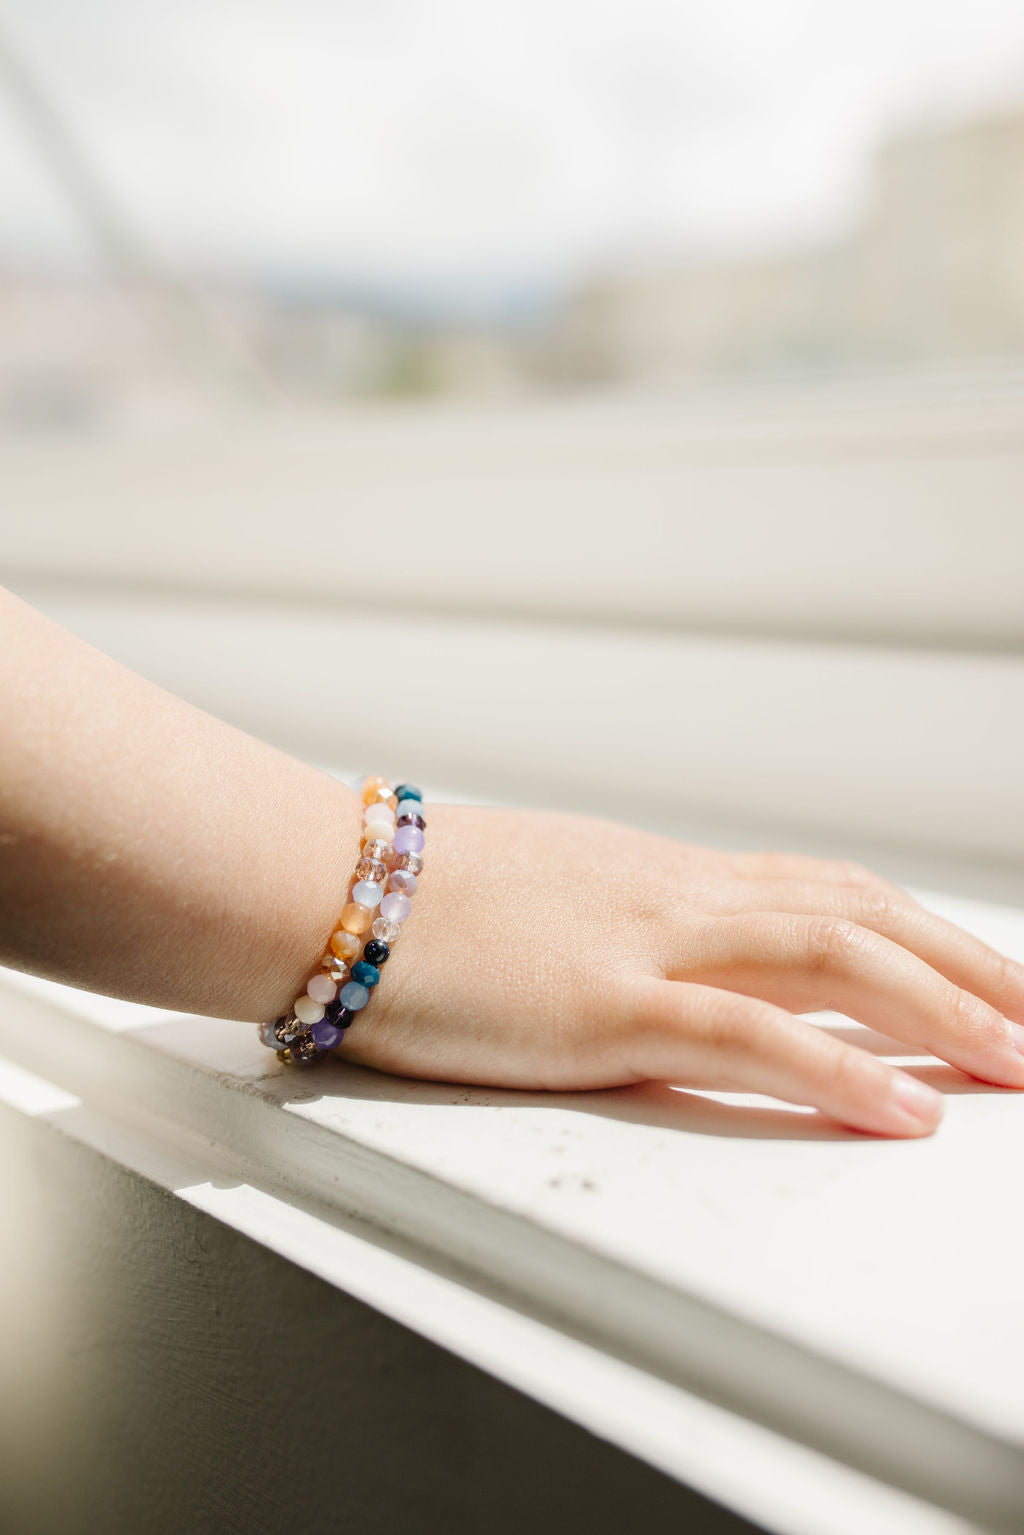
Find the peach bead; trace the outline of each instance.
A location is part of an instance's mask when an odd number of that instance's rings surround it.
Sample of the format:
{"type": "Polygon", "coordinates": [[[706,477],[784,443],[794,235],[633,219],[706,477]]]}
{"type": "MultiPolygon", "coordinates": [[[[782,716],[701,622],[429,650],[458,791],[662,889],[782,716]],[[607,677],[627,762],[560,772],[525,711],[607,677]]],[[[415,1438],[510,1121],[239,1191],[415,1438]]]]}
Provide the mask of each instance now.
{"type": "Polygon", "coordinates": [[[333,952],[340,958],[346,961],[351,961],[360,952],[361,946],[359,938],[344,929],[339,928],[331,935],[330,946],[333,952]]]}
{"type": "Polygon", "coordinates": [[[398,802],[395,794],[391,792],[389,788],[387,786],[377,789],[374,800],[370,804],[378,804],[384,807],[396,810],[398,802]]]}
{"type": "Polygon", "coordinates": [[[367,806],[376,800],[380,789],[390,792],[388,781],[379,775],[370,775],[363,781],[362,794],[363,803],[367,806]]]}
{"type": "Polygon", "coordinates": [[[361,934],[368,930],[373,920],[374,914],[370,908],[357,902],[353,902],[346,905],[341,914],[340,921],[340,926],[351,934],[361,934]]]}
{"type": "Polygon", "coordinates": [[[369,840],[383,841],[389,844],[393,843],[396,832],[395,825],[385,820],[378,819],[368,823],[364,830],[364,836],[369,840]]]}

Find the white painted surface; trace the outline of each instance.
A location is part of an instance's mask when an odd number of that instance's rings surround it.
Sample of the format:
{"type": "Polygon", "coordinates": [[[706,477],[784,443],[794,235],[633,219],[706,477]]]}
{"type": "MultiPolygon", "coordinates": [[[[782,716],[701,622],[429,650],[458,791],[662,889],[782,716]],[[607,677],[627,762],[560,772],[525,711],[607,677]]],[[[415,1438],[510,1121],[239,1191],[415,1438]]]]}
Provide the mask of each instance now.
{"type": "MultiPolygon", "coordinates": [[[[357,1293],[372,1290],[391,1240],[406,1244],[427,1277],[385,1285],[376,1301],[427,1332],[633,1450],[782,1531],[841,1527],[807,1521],[841,1490],[851,1529],[900,1527],[898,1501],[847,1468],[835,1483],[831,1457],[900,1480],[957,1510],[1009,1527],[1007,1510],[1024,1508],[1024,1324],[1009,1292],[1024,1255],[1016,1192],[1023,1100],[932,1061],[914,1064],[950,1094],[943,1127],[929,1140],[896,1143],[845,1132],[771,1100],[654,1087],[583,1095],[510,1094],[403,1081],[336,1063],[300,1077],[276,1066],[244,1023],[170,1016],[4,972],[3,1052],[96,1109],[100,1142],[113,1156],[185,1155],[193,1167],[182,1184],[168,1167],[158,1176],[192,1199],[357,1293]],[[326,1203],[334,1214],[392,1234],[354,1252],[305,1227],[295,1203],[326,1203]],[[243,1173],[210,1188],[209,1159],[243,1173]],[[750,1442],[753,1456],[738,1493],[734,1461],[750,1442]],[[819,1446],[775,1453],[778,1438],[819,1446]],[[45,1036],[25,1030],[31,1017],[45,1018],[45,1036]],[[703,1424],[697,1451],[686,1414],[703,1424]],[[528,1347],[519,1328],[540,1327],[528,1347]]],[[[933,896],[930,904],[1024,958],[1024,914],[933,896]]],[[[920,1529],[949,1529],[946,1514],[931,1524],[918,1508],[920,1529]]],[[[871,1048],[885,1040],[846,1024],[871,1048]]]]}
{"type": "Polygon", "coordinates": [[[712,845],[780,846],[856,856],[870,862],[895,851],[923,861],[918,883],[952,880],[972,861],[989,872],[974,888],[1024,903],[1024,824],[1018,812],[1024,769],[1024,657],[599,629],[562,624],[407,615],[384,608],[373,615],[375,642],[399,666],[416,657],[415,685],[401,689],[401,707],[357,712],[345,708],[335,657],[359,651],[366,638],[365,617],[345,611],[308,611],[271,602],[238,605],[186,594],[160,599],[21,581],[14,588],[50,616],[157,683],[282,748],[319,761],[406,764],[412,743],[418,781],[470,788],[482,798],[604,813],[632,822],[647,809],[649,828],[712,845]],[[636,792],[638,764],[658,787],[657,802],[636,792]]]}
{"type": "Polygon", "coordinates": [[[10,578],[50,576],[156,589],[270,596],[380,611],[346,562],[369,529],[386,529],[396,548],[410,550],[403,600],[409,611],[595,622],[602,624],[1015,648],[1024,640],[1020,593],[1024,580],[1024,380],[1016,370],[983,374],[653,397],[594,396],[487,407],[422,405],[235,420],[137,438],[29,439],[6,444],[0,467],[0,505],[7,510],[0,555],[10,578]]]}

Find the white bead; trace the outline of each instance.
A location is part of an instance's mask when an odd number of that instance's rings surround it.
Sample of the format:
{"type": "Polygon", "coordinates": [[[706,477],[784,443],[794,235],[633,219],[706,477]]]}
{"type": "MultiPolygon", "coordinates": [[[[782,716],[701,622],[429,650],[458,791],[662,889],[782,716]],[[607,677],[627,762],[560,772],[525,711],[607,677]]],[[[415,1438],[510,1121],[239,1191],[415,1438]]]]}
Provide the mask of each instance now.
{"type": "Polygon", "coordinates": [[[385,803],[379,802],[367,806],[364,815],[364,822],[368,823],[378,820],[384,820],[394,824],[396,820],[396,812],[385,803]]]}
{"type": "Polygon", "coordinates": [[[311,1025],[324,1017],[325,1009],[323,1004],[312,999],[307,993],[296,999],[293,1010],[299,1021],[305,1025],[311,1025]]]}
{"type": "Polygon", "coordinates": [[[384,893],[383,885],[375,882],[365,880],[361,880],[354,885],[352,892],[352,901],[365,906],[372,910],[378,906],[384,893]]]}

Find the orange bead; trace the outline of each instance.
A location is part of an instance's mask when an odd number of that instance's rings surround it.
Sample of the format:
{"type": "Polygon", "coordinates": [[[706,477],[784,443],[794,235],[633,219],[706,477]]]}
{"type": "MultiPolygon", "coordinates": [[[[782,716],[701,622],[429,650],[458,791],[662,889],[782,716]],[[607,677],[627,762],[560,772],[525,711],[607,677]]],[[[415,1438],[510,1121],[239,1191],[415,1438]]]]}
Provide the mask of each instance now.
{"type": "Polygon", "coordinates": [[[384,790],[386,794],[391,794],[391,789],[387,780],[379,775],[371,775],[364,781],[362,793],[363,803],[367,805],[377,802],[380,796],[378,791],[384,790]]]}
{"type": "Polygon", "coordinates": [[[359,953],[361,946],[359,939],[350,932],[340,928],[332,934],[330,941],[330,947],[334,954],[346,961],[351,961],[359,953]]]}
{"type": "Polygon", "coordinates": [[[361,934],[368,930],[373,920],[373,912],[367,907],[359,903],[350,903],[343,909],[340,919],[340,927],[352,934],[361,934]]]}

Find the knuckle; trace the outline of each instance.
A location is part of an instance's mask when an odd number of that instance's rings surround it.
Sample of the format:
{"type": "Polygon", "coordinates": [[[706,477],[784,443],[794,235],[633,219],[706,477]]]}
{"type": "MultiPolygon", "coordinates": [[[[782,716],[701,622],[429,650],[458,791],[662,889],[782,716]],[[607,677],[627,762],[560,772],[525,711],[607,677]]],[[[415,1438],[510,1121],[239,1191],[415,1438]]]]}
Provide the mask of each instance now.
{"type": "Polygon", "coordinates": [[[993,986],[999,993],[1019,991],[1024,977],[1024,971],[1020,963],[1000,951],[990,950],[988,956],[993,986]]]}
{"type": "Polygon", "coordinates": [[[723,1007],[714,1016],[709,1031],[712,1043],[720,1049],[731,1052],[738,1051],[761,1053],[775,1024],[775,1014],[770,1005],[755,999],[744,999],[741,1004],[738,998],[735,1005],[723,1007]]]}
{"type": "Polygon", "coordinates": [[[899,916],[897,905],[888,889],[882,885],[863,890],[856,900],[856,921],[863,926],[877,929],[891,927],[897,923],[899,916]]]}
{"type": "Polygon", "coordinates": [[[879,883],[879,877],[864,865],[858,862],[850,860],[841,860],[837,866],[837,873],[840,879],[848,883],[871,886],[879,883]]]}
{"type": "Polygon", "coordinates": [[[1005,1024],[996,1010],[962,988],[951,988],[952,993],[949,999],[949,1019],[954,1032],[960,1041],[969,1045],[988,1046],[996,1042],[1005,1043],[1005,1024]]]}
{"type": "Polygon", "coordinates": [[[810,920],[805,931],[807,968],[813,972],[848,966],[863,952],[869,937],[867,930],[856,922],[846,918],[817,917],[810,920]]]}
{"type": "Polygon", "coordinates": [[[826,1064],[830,1084],[843,1096],[849,1096],[861,1089],[864,1066],[862,1053],[836,1040],[831,1042],[833,1046],[826,1064]]]}

